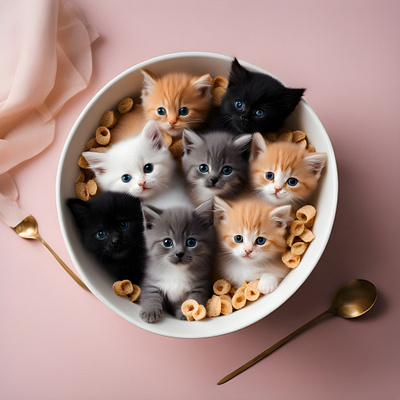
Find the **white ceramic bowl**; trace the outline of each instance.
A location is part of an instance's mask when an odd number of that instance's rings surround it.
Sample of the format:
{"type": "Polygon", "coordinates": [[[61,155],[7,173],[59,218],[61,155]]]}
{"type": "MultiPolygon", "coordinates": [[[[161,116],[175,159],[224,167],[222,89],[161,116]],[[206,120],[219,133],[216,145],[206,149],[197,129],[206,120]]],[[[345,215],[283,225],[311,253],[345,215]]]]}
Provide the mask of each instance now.
{"type": "MultiPolygon", "coordinates": [[[[328,156],[328,163],[319,182],[319,186],[313,200],[318,212],[313,231],[316,237],[307,250],[299,266],[290,272],[274,292],[246,305],[246,307],[231,314],[196,322],[180,321],[168,315],[160,322],[153,324],[144,323],[139,316],[140,305],[132,303],[127,299],[117,296],[112,289],[113,281],[94,264],[91,258],[82,247],[70,214],[65,202],[67,198],[75,196],[74,182],[79,173],[77,162],[86,142],[92,137],[99,123],[101,115],[107,110],[115,109],[120,100],[129,96],[138,97],[142,83],[142,76],[140,69],[145,67],[157,74],[162,74],[174,71],[182,71],[197,74],[211,73],[212,77],[219,76],[228,77],[232,58],[217,54],[192,52],[165,55],[141,63],[120,74],[99,91],[85,108],[74,125],[66,141],[59,164],[56,189],[58,213],[64,239],[73,263],[83,280],[94,294],[106,305],[122,317],[139,327],[157,334],[179,338],[201,338],[217,336],[239,330],[265,317],[279,307],[300,287],[310,274],[321,257],[331,233],[336,211],[338,192],[338,180],[336,162],[332,146],[326,131],[317,116],[303,99],[288,119],[286,124],[289,128],[303,130],[307,135],[309,140],[319,152],[326,152],[328,156]]],[[[269,72],[241,60],[242,65],[251,70],[267,73],[269,72]]]]}

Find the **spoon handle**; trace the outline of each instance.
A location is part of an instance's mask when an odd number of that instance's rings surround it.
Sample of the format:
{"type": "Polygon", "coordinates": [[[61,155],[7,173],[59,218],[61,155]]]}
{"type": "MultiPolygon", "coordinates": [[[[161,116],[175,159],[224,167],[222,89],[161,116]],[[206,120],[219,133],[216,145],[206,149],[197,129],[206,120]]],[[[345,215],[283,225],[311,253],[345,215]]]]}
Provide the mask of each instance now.
{"type": "Polygon", "coordinates": [[[220,385],[228,381],[249,368],[267,356],[297,335],[299,333],[308,327],[320,318],[332,312],[333,310],[329,309],[316,317],[293,332],[272,346],[237,369],[229,374],[218,382],[217,385],[220,385]]]}
{"type": "Polygon", "coordinates": [[[63,261],[53,250],[42,237],[38,234],[36,236],[39,241],[45,245],[45,246],[61,265],[66,271],[81,287],[90,292],[88,288],[83,282],[63,261]]]}

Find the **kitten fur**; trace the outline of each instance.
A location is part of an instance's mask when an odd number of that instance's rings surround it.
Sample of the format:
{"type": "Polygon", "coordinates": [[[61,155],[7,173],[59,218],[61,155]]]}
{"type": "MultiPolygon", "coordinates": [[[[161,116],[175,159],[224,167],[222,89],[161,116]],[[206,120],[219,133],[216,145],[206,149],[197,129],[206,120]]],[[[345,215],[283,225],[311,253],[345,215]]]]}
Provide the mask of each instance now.
{"type": "Polygon", "coordinates": [[[246,185],[248,180],[248,157],[250,150],[252,135],[241,135],[236,138],[227,132],[209,132],[203,136],[198,135],[194,132],[189,130],[184,130],[183,137],[184,154],[182,158],[182,165],[188,186],[187,191],[193,203],[198,205],[209,199],[218,196],[224,199],[234,199],[242,192],[246,185]]]}
{"type": "Polygon", "coordinates": [[[146,262],[146,250],[144,237],[143,216],[139,199],[126,194],[105,192],[85,201],[75,198],[67,199],[67,205],[70,210],[79,233],[84,247],[87,251],[94,255],[97,261],[115,281],[127,279],[136,284],[140,285],[142,280],[146,262]]]}
{"type": "Polygon", "coordinates": [[[203,204],[194,210],[181,207],[167,209],[162,211],[153,207],[144,206],[143,210],[145,221],[145,234],[149,258],[141,293],[141,301],[142,309],[140,316],[145,322],[152,323],[159,321],[163,315],[163,311],[166,310],[177,318],[182,320],[186,319],[182,313],[181,308],[182,303],[189,299],[193,299],[204,306],[211,293],[212,284],[211,275],[215,250],[216,236],[213,224],[213,212],[212,201],[203,204]]]}
{"type": "Polygon", "coordinates": [[[139,136],[130,138],[112,145],[110,149],[105,153],[93,152],[84,152],[82,154],[89,164],[89,168],[95,172],[96,180],[102,191],[111,191],[128,193],[143,200],[153,198],[166,190],[173,179],[175,171],[175,162],[155,122],[150,120],[145,126],[139,136]]]}
{"type": "Polygon", "coordinates": [[[220,108],[217,112],[212,126],[234,132],[235,134],[260,132],[264,134],[269,132],[273,132],[282,127],[286,118],[295,108],[299,102],[305,90],[306,89],[295,89],[286,87],[276,79],[266,74],[250,71],[240,65],[235,57],[231,64],[227,90],[222,99],[220,108]]]}
{"type": "Polygon", "coordinates": [[[277,206],[290,204],[296,209],[307,201],[316,188],[323,169],[326,164],[327,158],[326,153],[319,153],[311,152],[294,143],[288,142],[276,142],[270,143],[263,138],[260,133],[256,133],[253,138],[250,160],[250,176],[251,186],[257,196],[261,198],[270,204],[277,206]]]}
{"type": "Polygon", "coordinates": [[[217,273],[217,279],[224,278],[237,287],[241,286],[244,281],[252,281],[260,279],[258,286],[261,293],[266,294],[273,291],[290,270],[282,262],[281,255],[286,248],[286,238],[287,227],[292,221],[290,206],[273,207],[256,198],[242,198],[236,202],[230,203],[215,197],[215,220],[218,239],[220,246],[216,263],[217,273]]]}
{"type": "Polygon", "coordinates": [[[196,128],[202,125],[206,120],[209,114],[211,107],[211,93],[212,79],[210,74],[206,74],[201,76],[194,76],[183,73],[170,73],[160,77],[144,69],[142,71],[144,78],[142,93],[141,98],[146,120],[155,120],[162,131],[166,132],[174,138],[180,138],[182,134],[183,129],[190,128],[196,128]]]}

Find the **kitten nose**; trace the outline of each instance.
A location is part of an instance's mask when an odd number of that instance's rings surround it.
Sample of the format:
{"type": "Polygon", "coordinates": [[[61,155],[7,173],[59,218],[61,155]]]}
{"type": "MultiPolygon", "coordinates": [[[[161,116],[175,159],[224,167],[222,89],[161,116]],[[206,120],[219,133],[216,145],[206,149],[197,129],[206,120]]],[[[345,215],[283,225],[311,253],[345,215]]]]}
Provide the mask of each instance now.
{"type": "Polygon", "coordinates": [[[244,249],[245,253],[248,255],[252,253],[253,249],[244,249]]]}
{"type": "Polygon", "coordinates": [[[246,117],[242,116],[242,122],[246,124],[250,123],[249,122],[249,119],[246,117]]]}
{"type": "Polygon", "coordinates": [[[274,187],[275,193],[277,193],[281,191],[283,189],[280,187],[274,187]]]}
{"type": "Polygon", "coordinates": [[[212,184],[215,185],[218,181],[219,180],[218,177],[214,177],[210,179],[212,184]]]}
{"type": "Polygon", "coordinates": [[[138,186],[142,187],[145,186],[146,182],[147,181],[141,181],[143,182],[139,182],[138,185],[138,186]]]}
{"type": "Polygon", "coordinates": [[[176,256],[179,258],[182,258],[184,256],[184,252],[179,252],[177,254],[176,252],[176,256]]]}

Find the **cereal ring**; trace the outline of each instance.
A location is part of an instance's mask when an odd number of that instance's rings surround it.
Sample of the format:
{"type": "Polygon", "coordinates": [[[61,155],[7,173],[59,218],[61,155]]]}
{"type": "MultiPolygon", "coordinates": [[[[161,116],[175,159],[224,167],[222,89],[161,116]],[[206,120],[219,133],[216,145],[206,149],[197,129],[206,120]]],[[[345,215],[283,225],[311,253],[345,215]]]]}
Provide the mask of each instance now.
{"type": "Polygon", "coordinates": [[[97,147],[98,143],[96,140],[96,138],[93,138],[89,140],[86,144],[84,148],[84,151],[88,151],[94,147],[97,147]]]}
{"type": "Polygon", "coordinates": [[[134,105],[134,102],[132,98],[128,97],[124,99],[118,104],[118,110],[121,114],[125,114],[129,112],[130,112],[134,105]]]}
{"type": "Polygon", "coordinates": [[[218,296],[214,295],[213,294],[212,298],[207,300],[206,307],[206,315],[210,317],[215,317],[220,315],[221,313],[221,300],[218,296]]]}
{"type": "Polygon", "coordinates": [[[206,316],[206,309],[204,305],[200,304],[199,303],[198,309],[194,312],[192,314],[193,317],[196,321],[204,319],[206,316]]]}
{"type": "Polygon", "coordinates": [[[222,299],[220,300],[225,300],[231,303],[232,303],[232,297],[228,294],[223,294],[218,296],[222,299]]]}
{"type": "Polygon", "coordinates": [[[293,139],[292,139],[295,143],[299,142],[304,139],[306,139],[306,134],[302,131],[298,130],[294,130],[296,131],[293,131],[293,139]]]}
{"type": "Polygon", "coordinates": [[[217,87],[213,89],[212,104],[213,106],[217,106],[217,107],[221,105],[221,100],[226,91],[226,89],[221,87],[217,87]]]}
{"type": "Polygon", "coordinates": [[[84,169],[88,168],[89,164],[85,158],[85,157],[81,155],[78,161],[78,165],[82,168],[84,169]]]}
{"type": "Polygon", "coordinates": [[[308,144],[306,139],[305,139],[298,141],[296,144],[302,147],[302,148],[306,149],[306,148],[308,144]]]}
{"type": "Polygon", "coordinates": [[[306,205],[297,210],[296,215],[297,219],[305,224],[305,226],[309,228],[313,225],[315,219],[316,213],[316,208],[311,205],[306,205]]]}
{"type": "Polygon", "coordinates": [[[307,244],[304,242],[296,242],[291,246],[291,250],[292,254],[299,255],[303,255],[307,248],[307,244]]]}
{"type": "Polygon", "coordinates": [[[297,267],[299,264],[301,259],[299,255],[294,254],[289,250],[288,250],[282,254],[282,260],[287,267],[292,269],[297,267]]]}
{"type": "Polygon", "coordinates": [[[97,194],[98,190],[98,186],[96,182],[92,179],[90,179],[87,183],[87,189],[90,196],[95,196],[97,194]]]}
{"type": "Polygon", "coordinates": [[[257,281],[250,282],[246,287],[244,293],[246,299],[250,301],[254,301],[258,299],[260,296],[260,292],[258,289],[258,284],[259,280],[255,280],[257,281]]]}
{"type": "Polygon", "coordinates": [[[306,149],[310,152],[315,152],[315,148],[312,144],[308,144],[306,147],[306,149]]]}
{"type": "Polygon", "coordinates": [[[133,293],[133,286],[130,280],[123,280],[121,281],[116,281],[113,285],[113,289],[116,294],[120,296],[125,296],[130,294],[133,293]]]}
{"type": "Polygon", "coordinates": [[[100,120],[100,126],[103,126],[107,128],[111,128],[117,123],[117,119],[115,115],[114,111],[106,111],[102,116],[100,120]]]}
{"type": "Polygon", "coordinates": [[[168,147],[170,147],[172,143],[173,139],[172,138],[168,133],[164,132],[162,132],[162,136],[168,147]]]}
{"type": "Polygon", "coordinates": [[[294,220],[291,225],[290,228],[290,233],[295,236],[299,236],[304,232],[305,228],[304,223],[298,220],[294,220]]]}
{"type": "Polygon", "coordinates": [[[215,294],[220,295],[227,294],[231,290],[231,286],[230,282],[229,282],[224,279],[220,279],[215,282],[213,286],[213,290],[215,294]]]}
{"type": "Polygon", "coordinates": [[[110,146],[98,146],[100,147],[95,147],[89,150],[89,152],[92,152],[103,153],[107,152],[110,146]]]}
{"type": "Polygon", "coordinates": [[[241,290],[239,288],[238,290],[234,295],[232,298],[232,306],[237,310],[243,308],[245,305],[247,300],[243,292],[239,291],[241,290]]]}
{"type": "Polygon", "coordinates": [[[135,284],[132,284],[133,290],[133,292],[129,294],[128,295],[129,300],[132,302],[134,302],[138,300],[140,296],[141,292],[141,290],[139,286],[135,284]]]}
{"type": "Polygon", "coordinates": [[[75,184],[75,191],[76,197],[80,199],[85,201],[89,200],[90,196],[88,191],[87,186],[85,182],[79,182],[75,184]]]}
{"type": "Polygon", "coordinates": [[[97,143],[103,146],[108,145],[111,139],[111,134],[108,128],[104,126],[99,126],[101,127],[97,128],[95,136],[96,138],[97,143]]]}
{"type": "Polygon", "coordinates": [[[295,235],[291,234],[287,237],[286,241],[287,245],[287,246],[292,247],[293,244],[296,237],[295,235]]]}
{"type": "Polygon", "coordinates": [[[182,313],[185,315],[188,321],[192,321],[194,320],[193,313],[197,312],[199,307],[199,305],[197,301],[192,299],[189,299],[182,303],[181,308],[182,313]]]}
{"type": "Polygon", "coordinates": [[[304,242],[308,243],[312,242],[315,238],[314,233],[313,235],[312,231],[307,228],[305,228],[303,233],[300,236],[300,237],[304,242]]]}
{"type": "Polygon", "coordinates": [[[275,133],[270,133],[268,134],[267,134],[266,138],[268,141],[269,142],[276,142],[278,139],[278,135],[275,133]]]}
{"type": "Polygon", "coordinates": [[[278,141],[288,142],[292,142],[293,138],[293,134],[292,131],[287,131],[285,132],[284,132],[279,136],[278,141]]]}
{"type": "Polygon", "coordinates": [[[221,314],[226,315],[231,314],[233,312],[233,308],[232,303],[226,300],[222,299],[221,300],[221,314]]]}
{"type": "Polygon", "coordinates": [[[86,180],[85,173],[81,170],[79,175],[75,182],[76,183],[82,183],[83,181],[83,184],[86,180]]]}

